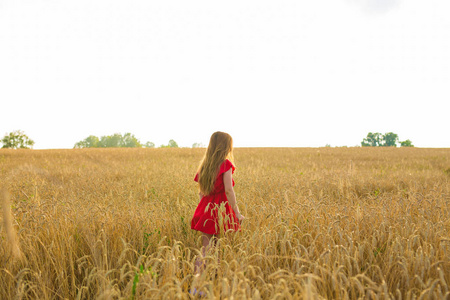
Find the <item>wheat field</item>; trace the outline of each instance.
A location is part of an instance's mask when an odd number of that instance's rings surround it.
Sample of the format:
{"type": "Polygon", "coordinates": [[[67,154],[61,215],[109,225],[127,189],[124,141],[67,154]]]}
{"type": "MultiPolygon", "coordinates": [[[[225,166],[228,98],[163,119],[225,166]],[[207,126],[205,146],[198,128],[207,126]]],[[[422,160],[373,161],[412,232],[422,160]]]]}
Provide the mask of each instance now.
{"type": "Polygon", "coordinates": [[[200,276],[194,276],[194,263],[199,254],[200,234],[190,229],[190,220],[198,202],[197,187],[193,177],[205,149],[84,149],[62,150],[0,150],[0,171],[2,207],[0,235],[0,299],[193,299],[201,296],[188,294],[194,286],[207,299],[450,299],[450,149],[390,148],[356,148],[235,148],[235,190],[240,210],[247,217],[240,232],[221,235],[216,246],[205,257],[206,268],[200,276]]]}

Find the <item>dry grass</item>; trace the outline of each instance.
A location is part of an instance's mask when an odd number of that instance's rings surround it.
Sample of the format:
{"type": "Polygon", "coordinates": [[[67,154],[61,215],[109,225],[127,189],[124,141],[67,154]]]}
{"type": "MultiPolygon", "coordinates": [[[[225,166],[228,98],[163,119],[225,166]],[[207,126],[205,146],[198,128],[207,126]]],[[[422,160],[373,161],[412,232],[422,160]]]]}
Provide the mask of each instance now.
{"type": "Polygon", "coordinates": [[[221,237],[218,246],[206,258],[209,267],[200,277],[193,276],[194,264],[200,243],[198,233],[190,230],[190,220],[199,199],[193,176],[204,149],[93,149],[36,151],[0,150],[0,183],[10,193],[11,205],[3,192],[3,224],[0,230],[0,299],[190,299],[189,288],[193,286],[206,293],[206,298],[298,299],[415,298],[426,299],[450,297],[450,149],[331,148],[307,149],[235,149],[237,168],[235,189],[241,210],[247,218],[241,232],[221,237]]]}

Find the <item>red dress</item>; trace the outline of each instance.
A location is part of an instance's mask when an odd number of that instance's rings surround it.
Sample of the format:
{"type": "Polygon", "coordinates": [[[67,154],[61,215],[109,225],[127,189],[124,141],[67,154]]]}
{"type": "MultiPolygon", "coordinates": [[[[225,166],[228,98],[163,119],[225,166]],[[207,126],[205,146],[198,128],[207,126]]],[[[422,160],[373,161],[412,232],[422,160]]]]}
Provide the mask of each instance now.
{"type": "MultiPolygon", "coordinates": [[[[219,233],[222,226],[224,232],[231,229],[235,231],[239,230],[240,228],[239,222],[234,211],[230,206],[225,193],[225,189],[223,179],[223,174],[231,168],[233,174],[235,169],[234,165],[228,159],[221,163],[213,191],[208,196],[203,196],[194,213],[191,223],[191,229],[197,230],[209,234],[215,235],[219,233]]],[[[198,183],[198,172],[194,179],[198,183]]],[[[231,181],[234,187],[234,180],[231,181]]]]}

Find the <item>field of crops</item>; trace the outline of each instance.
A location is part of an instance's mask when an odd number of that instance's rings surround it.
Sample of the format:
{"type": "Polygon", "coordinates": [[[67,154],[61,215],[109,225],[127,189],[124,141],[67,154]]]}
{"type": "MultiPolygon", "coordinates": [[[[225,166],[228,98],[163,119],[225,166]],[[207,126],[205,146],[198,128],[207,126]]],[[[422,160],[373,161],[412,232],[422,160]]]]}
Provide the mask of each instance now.
{"type": "Polygon", "coordinates": [[[0,299],[187,299],[200,297],[190,295],[189,290],[194,287],[207,299],[374,299],[397,298],[450,299],[450,149],[380,148],[255,148],[239,149],[234,152],[237,169],[234,176],[237,199],[242,214],[246,216],[241,232],[221,236],[216,247],[211,250],[205,259],[207,266],[201,276],[194,276],[194,263],[199,254],[200,234],[190,229],[190,219],[198,202],[197,187],[193,179],[204,149],[85,149],[63,150],[0,150],[0,183],[3,190],[0,235],[0,299]]]}

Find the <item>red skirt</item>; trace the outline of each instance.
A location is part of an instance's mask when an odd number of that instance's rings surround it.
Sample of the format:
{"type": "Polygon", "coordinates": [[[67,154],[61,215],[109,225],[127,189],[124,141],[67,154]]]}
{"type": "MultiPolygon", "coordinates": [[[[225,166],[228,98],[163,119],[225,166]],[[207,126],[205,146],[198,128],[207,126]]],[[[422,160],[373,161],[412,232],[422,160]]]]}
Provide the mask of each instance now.
{"type": "Polygon", "coordinates": [[[191,223],[191,229],[214,235],[231,230],[236,231],[240,230],[240,226],[239,221],[235,213],[229,204],[225,192],[209,195],[202,198],[194,213],[191,223]]]}

